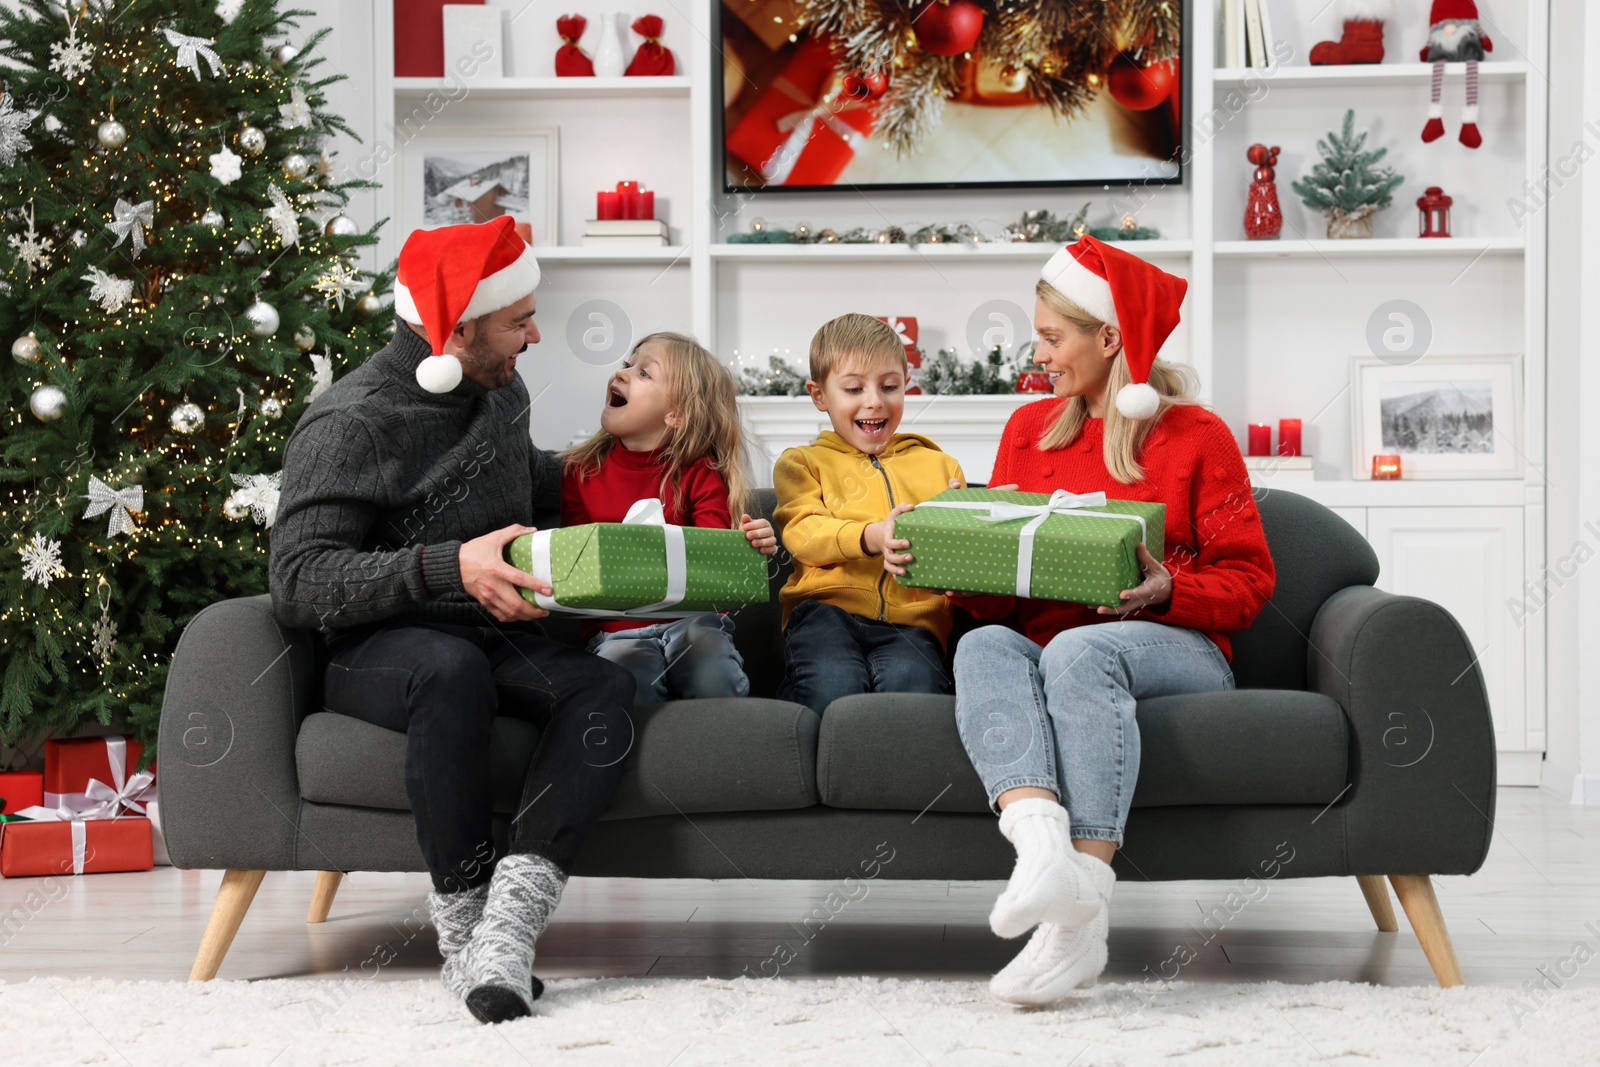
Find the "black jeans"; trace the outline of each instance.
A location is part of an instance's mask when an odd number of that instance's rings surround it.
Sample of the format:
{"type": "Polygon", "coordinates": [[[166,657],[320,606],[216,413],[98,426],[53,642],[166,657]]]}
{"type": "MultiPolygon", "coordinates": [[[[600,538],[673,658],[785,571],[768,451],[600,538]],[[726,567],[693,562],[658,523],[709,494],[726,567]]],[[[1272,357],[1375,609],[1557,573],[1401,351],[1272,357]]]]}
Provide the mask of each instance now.
{"type": "Polygon", "coordinates": [[[567,872],[590,831],[609,803],[633,740],[634,679],[625,669],[540,634],[448,624],[400,624],[333,645],[325,673],[324,708],[407,734],[405,779],[421,848],[438,891],[451,892],[486,883],[492,874],[491,721],[500,714],[536,724],[542,732],[527,772],[512,829],[510,853],[537,853],[567,872]]]}
{"type": "Polygon", "coordinates": [[[937,638],[923,627],[871,620],[819,601],[804,601],[792,610],[785,635],[786,672],[776,696],[807,706],[820,713],[835,699],[855,694],[895,692],[949,694],[951,685],[943,651],[937,638]]]}

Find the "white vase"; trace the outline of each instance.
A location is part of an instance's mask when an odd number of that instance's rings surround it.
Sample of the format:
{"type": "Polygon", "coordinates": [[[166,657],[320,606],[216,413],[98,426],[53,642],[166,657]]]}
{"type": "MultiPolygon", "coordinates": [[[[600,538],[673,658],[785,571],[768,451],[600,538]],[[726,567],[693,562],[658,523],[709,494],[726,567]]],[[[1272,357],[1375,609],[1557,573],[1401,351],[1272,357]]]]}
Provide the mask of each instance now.
{"type": "Polygon", "coordinates": [[[626,69],[627,61],[622,35],[625,29],[622,13],[607,13],[600,16],[599,36],[593,59],[596,77],[621,77],[626,69]]]}

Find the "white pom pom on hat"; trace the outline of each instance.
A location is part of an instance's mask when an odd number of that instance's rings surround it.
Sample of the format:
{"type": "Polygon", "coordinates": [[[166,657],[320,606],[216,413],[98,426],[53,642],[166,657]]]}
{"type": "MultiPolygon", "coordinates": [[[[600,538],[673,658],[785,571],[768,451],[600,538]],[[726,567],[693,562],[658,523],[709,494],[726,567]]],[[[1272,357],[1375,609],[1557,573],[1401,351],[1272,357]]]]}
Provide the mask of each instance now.
{"type": "Polygon", "coordinates": [[[1118,413],[1132,420],[1153,417],[1160,409],[1160,394],[1148,384],[1149,372],[1160,349],[1179,321],[1179,311],[1188,283],[1127,252],[1086,235],[1055,253],[1040,274],[1044,282],[1095,318],[1119,329],[1131,383],[1120,390],[1115,400],[1118,413]]]}
{"type": "Polygon", "coordinates": [[[404,320],[425,328],[433,355],[419,363],[415,374],[419,385],[432,394],[452,391],[462,381],[463,369],[458,358],[445,352],[446,341],[459,322],[506,308],[534,292],[540,280],[540,269],[530,246],[515,230],[515,220],[509,214],[481,224],[468,224],[413,231],[400,252],[395,287],[395,312],[404,320]]]}

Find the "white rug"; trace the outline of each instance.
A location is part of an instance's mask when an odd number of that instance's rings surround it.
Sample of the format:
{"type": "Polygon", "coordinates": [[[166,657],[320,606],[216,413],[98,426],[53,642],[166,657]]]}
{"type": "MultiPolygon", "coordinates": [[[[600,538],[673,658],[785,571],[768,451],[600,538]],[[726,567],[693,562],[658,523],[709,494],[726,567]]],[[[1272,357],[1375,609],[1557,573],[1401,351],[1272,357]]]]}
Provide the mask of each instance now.
{"type": "Polygon", "coordinates": [[[1392,1064],[1464,1067],[1600,1062],[1600,989],[1557,990],[1540,1004],[1507,988],[1389,988],[1344,984],[1108,984],[1050,1010],[1023,1011],[995,1003],[980,983],[864,979],[794,980],[571,979],[551,981],[534,1017],[495,1028],[480,1026],[435,981],[281,980],[201,984],[38,978],[0,985],[0,1062],[12,1065],[106,1064],[165,1067],[194,1063],[288,1067],[317,1064],[630,1065],[685,1067],[712,1064],[801,1065],[1036,1065],[1053,1067],[1180,1062],[1186,1065],[1392,1064]]]}

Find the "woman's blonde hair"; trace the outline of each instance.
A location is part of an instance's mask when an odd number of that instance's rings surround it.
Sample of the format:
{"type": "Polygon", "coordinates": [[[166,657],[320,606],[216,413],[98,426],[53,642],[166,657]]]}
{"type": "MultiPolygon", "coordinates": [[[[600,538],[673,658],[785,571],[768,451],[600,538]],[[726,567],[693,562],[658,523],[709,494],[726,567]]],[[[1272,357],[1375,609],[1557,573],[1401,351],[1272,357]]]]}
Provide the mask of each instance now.
{"type": "MultiPolygon", "coordinates": [[[[1149,432],[1170,407],[1193,402],[1199,384],[1192,369],[1185,365],[1154,359],[1147,382],[1160,396],[1160,405],[1154,417],[1137,420],[1125,418],[1116,408],[1115,398],[1119,390],[1132,381],[1124,354],[1119,350],[1113,358],[1106,387],[1103,421],[1103,454],[1107,470],[1117,482],[1127,484],[1142,481],[1144,473],[1137,457],[1149,432]]],[[[1078,396],[1067,399],[1056,419],[1037,446],[1047,452],[1065,447],[1077,439],[1089,417],[1087,398],[1078,396]]],[[[1069,321],[1082,333],[1095,333],[1105,324],[1041,279],[1036,283],[1036,294],[1049,310],[1069,321]]]]}
{"type": "MultiPolygon", "coordinates": [[[[713,355],[691,337],[673,332],[656,332],[642,338],[631,348],[630,361],[647,345],[652,345],[665,370],[665,388],[679,424],[669,427],[662,446],[665,465],[660,494],[680,512],[683,508],[683,474],[702,457],[722,477],[729,491],[728,507],[734,524],[751,507],[751,479],[747,464],[742,424],[737,407],[735,386],[731,374],[713,355]]],[[[585,441],[562,454],[582,480],[597,474],[617,440],[603,428],[585,441]]]]}

